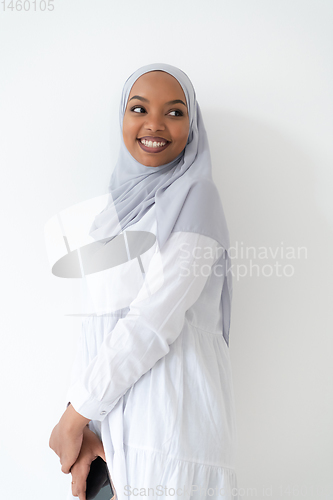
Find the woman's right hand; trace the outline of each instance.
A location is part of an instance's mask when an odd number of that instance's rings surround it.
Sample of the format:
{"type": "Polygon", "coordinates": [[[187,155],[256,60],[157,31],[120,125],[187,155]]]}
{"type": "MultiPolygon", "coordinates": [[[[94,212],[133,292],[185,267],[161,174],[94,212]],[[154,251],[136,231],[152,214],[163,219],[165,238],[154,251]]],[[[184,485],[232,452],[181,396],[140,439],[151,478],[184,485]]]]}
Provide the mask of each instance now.
{"type": "Polygon", "coordinates": [[[88,426],[86,426],[83,432],[83,439],[81,449],[78,458],[71,468],[72,482],[72,495],[79,497],[79,500],[86,500],[86,482],[90,469],[91,464],[99,455],[106,462],[106,458],[102,442],[95,433],[90,430],[88,426]]]}

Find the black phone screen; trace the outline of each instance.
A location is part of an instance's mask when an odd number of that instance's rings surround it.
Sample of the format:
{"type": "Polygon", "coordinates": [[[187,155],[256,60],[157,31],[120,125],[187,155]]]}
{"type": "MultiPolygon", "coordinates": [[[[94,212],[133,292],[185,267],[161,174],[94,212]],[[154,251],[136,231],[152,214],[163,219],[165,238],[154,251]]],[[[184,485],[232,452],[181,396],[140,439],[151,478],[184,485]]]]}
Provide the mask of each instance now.
{"type": "Polygon", "coordinates": [[[97,457],[91,464],[89,473],[87,478],[86,485],[86,496],[87,500],[111,500],[114,495],[109,478],[107,466],[103,459],[101,457],[97,457]]]}

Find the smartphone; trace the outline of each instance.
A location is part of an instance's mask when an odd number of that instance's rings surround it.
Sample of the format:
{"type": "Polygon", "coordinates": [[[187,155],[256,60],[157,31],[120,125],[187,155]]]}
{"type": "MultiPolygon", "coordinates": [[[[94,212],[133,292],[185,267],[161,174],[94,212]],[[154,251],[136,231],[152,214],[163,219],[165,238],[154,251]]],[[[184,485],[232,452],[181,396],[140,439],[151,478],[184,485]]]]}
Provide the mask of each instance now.
{"type": "Polygon", "coordinates": [[[86,500],[111,500],[115,495],[112,488],[107,467],[106,463],[104,461],[101,457],[97,457],[91,464],[89,473],[87,477],[86,484],[86,500]]]}

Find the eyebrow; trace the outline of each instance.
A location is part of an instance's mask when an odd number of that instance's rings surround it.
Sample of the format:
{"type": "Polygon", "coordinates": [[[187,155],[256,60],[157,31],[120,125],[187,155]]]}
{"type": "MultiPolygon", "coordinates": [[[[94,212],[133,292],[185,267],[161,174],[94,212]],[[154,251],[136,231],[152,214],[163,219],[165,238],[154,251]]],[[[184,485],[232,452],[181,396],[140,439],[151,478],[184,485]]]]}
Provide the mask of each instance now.
{"type": "MultiPolygon", "coordinates": [[[[187,107],[185,103],[182,100],[176,99],[177,100],[173,100],[166,103],[167,105],[172,104],[180,103],[187,107]]],[[[149,102],[149,100],[143,97],[136,95],[129,100],[129,101],[133,99],[137,99],[145,102],[149,102]]]]}

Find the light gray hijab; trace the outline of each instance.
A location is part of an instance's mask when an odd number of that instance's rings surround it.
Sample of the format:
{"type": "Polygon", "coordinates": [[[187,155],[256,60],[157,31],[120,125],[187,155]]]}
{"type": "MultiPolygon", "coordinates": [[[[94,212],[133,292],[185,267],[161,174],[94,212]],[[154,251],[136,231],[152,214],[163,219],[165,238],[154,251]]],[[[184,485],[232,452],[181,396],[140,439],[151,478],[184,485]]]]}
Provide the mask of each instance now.
{"type": "Polygon", "coordinates": [[[223,335],[228,345],[230,321],[232,290],[232,281],[230,269],[230,258],[228,252],[230,246],[228,229],[218,190],[213,180],[209,144],[200,109],[193,86],[187,75],[176,67],[166,64],[156,63],[144,66],[135,71],[125,82],[122,93],[119,112],[121,145],[119,155],[109,185],[109,201],[104,210],[96,216],[89,234],[96,240],[112,239],[115,235],[115,228],[120,226],[122,231],[140,220],[154,203],[156,204],[157,232],[157,242],[161,250],[172,232],[178,231],[193,232],[208,236],[216,240],[225,250],[220,260],[223,265],[223,289],[221,295],[223,314],[223,335]],[[189,115],[189,134],[185,149],[172,162],[156,167],[150,167],[139,163],[129,152],[124,144],[122,132],[123,118],[132,86],[139,77],[148,72],[157,70],[166,72],[176,78],[184,91],[189,115]]]}

